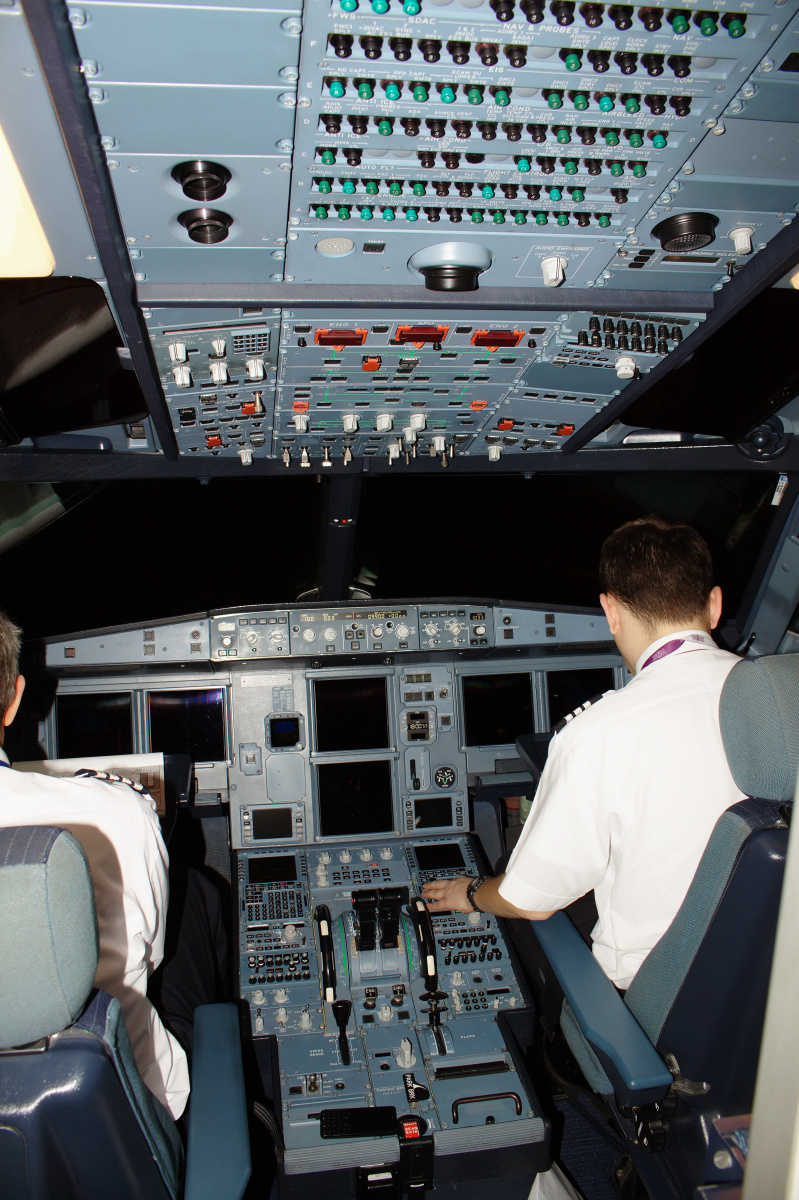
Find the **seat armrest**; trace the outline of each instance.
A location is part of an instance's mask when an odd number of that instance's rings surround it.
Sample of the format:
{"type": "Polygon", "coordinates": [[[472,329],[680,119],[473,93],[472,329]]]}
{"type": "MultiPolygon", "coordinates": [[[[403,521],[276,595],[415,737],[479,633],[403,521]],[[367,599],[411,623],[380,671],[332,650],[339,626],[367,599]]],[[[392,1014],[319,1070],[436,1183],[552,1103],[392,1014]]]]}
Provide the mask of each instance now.
{"type": "Polygon", "coordinates": [[[240,1200],[250,1177],[251,1165],[238,1014],[235,1004],[202,1005],[195,1010],[191,1092],[188,1117],[188,1137],[185,1200],[240,1200]]]}
{"type": "Polygon", "coordinates": [[[560,911],[544,921],[532,922],[533,929],[561,986],[583,1035],[600,1061],[613,1086],[618,1102],[625,1107],[646,1104],[663,1098],[674,1080],[671,1073],[566,914],[560,911]]]}

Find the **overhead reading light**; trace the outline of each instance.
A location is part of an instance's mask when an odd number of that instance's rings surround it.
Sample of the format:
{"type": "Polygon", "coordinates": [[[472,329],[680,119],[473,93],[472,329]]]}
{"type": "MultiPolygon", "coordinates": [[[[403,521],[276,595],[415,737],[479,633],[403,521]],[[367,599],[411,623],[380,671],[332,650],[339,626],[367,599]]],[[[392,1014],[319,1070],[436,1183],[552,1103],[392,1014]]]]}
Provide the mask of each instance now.
{"type": "Polygon", "coordinates": [[[2,129],[0,128],[0,225],[0,278],[25,278],[49,276],[54,272],[55,260],[33,205],[2,129]]]}

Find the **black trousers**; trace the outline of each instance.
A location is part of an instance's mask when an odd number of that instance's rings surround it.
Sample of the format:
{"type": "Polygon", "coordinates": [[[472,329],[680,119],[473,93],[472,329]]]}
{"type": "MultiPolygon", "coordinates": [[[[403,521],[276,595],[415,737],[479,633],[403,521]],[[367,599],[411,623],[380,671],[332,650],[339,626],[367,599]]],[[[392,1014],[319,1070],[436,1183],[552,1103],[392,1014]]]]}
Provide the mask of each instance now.
{"type": "Polygon", "coordinates": [[[200,871],[189,866],[170,870],[170,899],[167,917],[164,960],[148,982],[148,995],[166,1026],[177,1038],[191,1059],[193,1036],[194,1009],[201,1005],[229,999],[228,940],[223,914],[224,906],[219,887],[200,871]]]}

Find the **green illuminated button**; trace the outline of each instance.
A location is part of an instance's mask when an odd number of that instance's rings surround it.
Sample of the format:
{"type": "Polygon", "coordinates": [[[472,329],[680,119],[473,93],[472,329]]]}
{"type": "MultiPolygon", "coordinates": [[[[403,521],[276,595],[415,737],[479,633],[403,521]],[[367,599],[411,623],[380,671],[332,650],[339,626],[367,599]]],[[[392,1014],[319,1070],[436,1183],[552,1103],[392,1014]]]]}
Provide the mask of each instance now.
{"type": "Polygon", "coordinates": [[[610,171],[611,175],[615,177],[619,177],[623,175],[623,168],[622,164],[618,162],[615,162],[610,165],[610,171]]]}
{"type": "Polygon", "coordinates": [[[428,99],[428,93],[426,88],[422,84],[417,84],[413,89],[413,99],[419,103],[426,102],[428,99]]]}
{"type": "Polygon", "coordinates": [[[521,173],[528,173],[531,169],[530,161],[524,157],[520,157],[517,161],[517,170],[521,173]]]}
{"type": "Polygon", "coordinates": [[[732,18],[729,22],[727,28],[729,36],[734,38],[738,38],[744,35],[745,29],[743,22],[737,18],[732,18]]]}
{"type": "Polygon", "coordinates": [[[332,191],[332,186],[331,181],[325,179],[321,179],[318,184],[318,188],[321,193],[327,194],[332,191]]]}
{"type": "Polygon", "coordinates": [[[378,122],[378,133],[384,136],[390,136],[392,133],[392,126],[389,120],[384,119],[378,122]]]}
{"type": "Polygon", "coordinates": [[[550,92],[547,98],[547,104],[550,109],[559,109],[563,103],[562,97],[556,92],[550,92]]]}
{"type": "Polygon", "coordinates": [[[484,218],[483,213],[479,210],[475,210],[472,212],[471,219],[472,223],[478,224],[479,223],[483,223],[484,218]]]}
{"type": "Polygon", "coordinates": [[[559,201],[562,197],[562,193],[559,187],[551,187],[548,191],[548,196],[551,201],[559,201]]]}
{"type": "Polygon", "coordinates": [[[700,31],[703,36],[708,37],[714,35],[717,31],[717,25],[715,20],[711,15],[705,15],[702,19],[699,24],[700,31]]]}
{"type": "Polygon", "coordinates": [[[394,101],[400,99],[400,88],[394,83],[388,83],[385,89],[385,93],[388,100],[394,101]]]}
{"type": "Polygon", "coordinates": [[[605,143],[610,146],[614,146],[619,144],[619,136],[617,131],[613,130],[609,130],[605,136],[605,143]]]}
{"type": "Polygon", "coordinates": [[[569,223],[569,217],[567,213],[562,213],[557,215],[557,224],[560,226],[567,226],[569,223]]]}
{"type": "Polygon", "coordinates": [[[557,142],[560,144],[569,144],[571,140],[569,130],[562,128],[558,130],[557,137],[557,142]]]}
{"type": "Polygon", "coordinates": [[[579,55],[574,52],[567,54],[564,60],[567,70],[572,71],[576,71],[580,69],[581,65],[581,60],[579,55]]]}
{"type": "Polygon", "coordinates": [[[609,95],[603,95],[599,101],[599,107],[601,111],[606,112],[610,111],[614,108],[613,100],[609,95]]]}
{"type": "Polygon", "coordinates": [[[371,180],[366,182],[365,187],[365,192],[370,195],[374,195],[378,193],[379,187],[378,182],[371,180]]]}
{"type": "Polygon", "coordinates": [[[633,167],[633,173],[634,177],[638,178],[642,178],[646,176],[646,168],[645,164],[641,163],[636,163],[633,167]]]}
{"type": "Polygon", "coordinates": [[[582,93],[577,93],[574,98],[574,105],[577,110],[582,111],[586,110],[589,105],[588,97],[582,93]]]}
{"type": "Polygon", "coordinates": [[[345,88],[342,80],[332,80],[329,86],[329,93],[332,98],[342,98],[345,94],[345,88]]]}
{"type": "Polygon", "coordinates": [[[563,165],[564,172],[568,174],[573,174],[577,173],[578,169],[578,163],[574,160],[566,160],[563,165]]]}
{"type": "Polygon", "coordinates": [[[357,10],[358,6],[358,0],[341,0],[340,5],[342,11],[349,12],[353,12],[357,10]]]}
{"type": "Polygon", "coordinates": [[[378,14],[382,14],[388,11],[388,0],[371,0],[371,6],[374,13],[378,14]]]}
{"type": "Polygon", "coordinates": [[[455,92],[451,86],[445,85],[442,89],[440,94],[442,102],[447,103],[453,103],[455,100],[455,92]]]}
{"type": "Polygon", "coordinates": [[[418,220],[418,210],[414,208],[407,208],[405,215],[407,221],[413,222],[418,220]]]}
{"type": "Polygon", "coordinates": [[[481,104],[483,99],[481,89],[473,87],[467,90],[467,100],[469,104],[474,105],[481,104]]]}
{"type": "Polygon", "coordinates": [[[493,223],[499,225],[505,223],[505,219],[504,214],[500,211],[496,211],[493,216],[493,223]]]}
{"type": "Polygon", "coordinates": [[[598,223],[601,227],[605,228],[611,225],[610,218],[607,214],[600,214],[598,218],[598,223]]]}
{"type": "Polygon", "coordinates": [[[631,114],[636,113],[640,110],[640,103],[638,98],[634,96],[628,96],[625,101],[625,111],[631,114]]]}
{"type": "Polygon", "coordinates": [[[383,218],[387,221],[393,221],[395,218],[395,213],[393,208],[386,207],[382,210],[382,214],[383,218]]]}
{"type": "Polygon", "coordinates": [[[689,23],[685,15],[677,12],[671,21],[673,32],[678,35],[684,34],[689,29],[689,23]]]}
{"type": "Polygon", "coordinates": [[[354,194],[356,189],[354,181],[349,180],[345,180],[343,184],[343,192],[346,194],[354,194]]]}
{"type": "Polygon", "coordinates": [[[362,207],[360,210],[360,215],[362,219],[367,220],[371,220],[373,217],[373,210],[369,207],[362,207]]]}
{"type": "Polygon", "coordinates": [[[340,220],[346,220],[350,219],[350,208],[346,206],[342,206],[337,208],[337,215],[340,220]]]}
{"type": "Polygon", "coordinates": [[[402,184],[397,181],[391,181],[389,188],[389,194],[393,196],[397,196],[402,194],[402,184]]]}
{"type": "Polygon", "coordinates": [[[335,153],[330,150],[326,150],[322,152],[321,158],[323,163],[327,165],[331,165],[335,163],[335,153]]]}
{"type": "Polygon", "coordinates": [[[521,212],[516,212],[514,219],[514,223],[517,225],[522,225],[526,224],[526,218],[525,214],[521,212]]]}
{"type": "Polygon", "coordinates": [[[653,137],[652,141],[655,148],[661,149],[666,146],[666,137],[661,133],[656,133],[653,137]]]}
{"type": "Polygon", "coordinates": [[[364,81],[358,85],[358,98],[366,100],[373,98],[373,90],[370,84],[364,81]]]}
{"type": "Polygon", "coordinates": [[[546,225],[548,221],[548,217],[546,213],[540,212],[536,214],[536,224],[540,226],[546,225]]]}
{"type": "Polygon", "coordinates": [[[493,185],[487,184],[483,186],[481,194],[483,198],[487,199],[491,199],[495,196],[493,185]]]}
{"type": "Polygon", "coordinates": [[[499,106],[506,106],[510,104],[510,96],[507,90],[503,89],[497,89],[494,96],[495,104],[499,106]]]}
{"type": "Polygon", "coordinates": [[[575,203],[579,203],[583,201],[585,197],[584,191],[579,188],[574,188],[571,192],[572,199],[575,203]]]}
{"type": "Polygon", "coordinates": [[[629,144],[633,147],[641,147],[643,144],[643,138],[641,134],[637,132],[632,132],[629,137],[629,144]]]}
{"type": "Polygon", "coordinates": [[[413,194],[416,196],[424,196],[426,193],[426,189],[424,183],[418,182],[413,185],[413,194]]]}
{"type": "Polygon", "coordinates": [[[416,15],[420,12],[421,6],[418,0],[404,0],[403,7],[403,12],[407,15],[412,16],[416,15]]]}
{"type": "Polygon", "coordinates": [[[321,220],[326,219],[328,214],[326,206],[317,206],[314,212],[315,218],[321,220]]]}

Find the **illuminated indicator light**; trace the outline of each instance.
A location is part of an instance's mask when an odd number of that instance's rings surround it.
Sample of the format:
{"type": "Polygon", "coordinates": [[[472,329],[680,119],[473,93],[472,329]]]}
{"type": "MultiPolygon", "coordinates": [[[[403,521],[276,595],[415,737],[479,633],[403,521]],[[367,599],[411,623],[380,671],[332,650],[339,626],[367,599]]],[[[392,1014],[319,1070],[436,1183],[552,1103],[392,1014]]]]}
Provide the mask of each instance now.
{"type": "Polygon", "coordinates": [[[382,210],[382,214],[383,218],[387,221],[393,221],[395,218],[395,213],[393,208],[386,207],[382,210]]]}
{"type": "Polygon", "coordinates": [[[370,195],[374,195],[378,193],[379,188],[377,182],[371,180],[366,182],[365,187],[365,192],[370,195]]]}
{"type": "Polygon", "coordinates": [[[535,216],[536,224],[542,226],[547,224],[548,220],[547,213],[540,212],[535,216]]]}
{"type": "Polygon", "coordinates": [[[388,100],[394,101],[400,99],[400,89],[395,83],[388,83],[385,89],[385,93],[388,100]]]}
{"type": "Polygon", "coordinates": [[[550,109],[558,109],[562,107],[563,101],[561,96],[556,92],[550,92],[547,98],[547,104],[550,109]]]}
{"type": "Polygon", "coordinates": [[[390,183],[389,190],[389,194],[393,196],[397,196],[402,194],[402,185],[399,181],[394,181],[390,183]]]}
{"type": "Polygon", "coordinates": [[[574,105],[577,110],[582,111],[586,110],[589,105],[588,97],[582,93],[577,93],[574,98],[574,105]]]}
{"type": "Polygon", "coordinates": [[[702,18],[699,24],[700,31],[703,36],[708,37],[714,35],[717,31],[717,26],[716,22],[712,16],[707,15],[702,18]]]}
{"type": "Polygon", "coordinates": [[[418,0],[404,0],[403,7],[403,11],[406,15],[413,16],[417,15],[420,12],[421,6],[418,0]]]}
{"type": "Polygon", "coordinates": [[[326,206],[316,206],[314,213],[316,219],[321,220],[326,219],[328,214],[326,206]]]}
{"type": "Polygon", "coordinates": [[[599,101],[599,105],[600,111],[605,112],[611,111],[614,107],[613,100],[609,95],[603,95],[599,101]]]}
{"type": "Polygon", "coordinates": [[[340,98],[345,95],[345,88],[343,82],[340,80],[332,80],[329,86],[329,93],[331,97],[340,98]]]}
{"type": "Polygon", "coordinates": [[[560,144],[569,144],[571,140],[569,130],[561,128],[563,129],[558,130],[557,137],[557,142],[560,144]]]}
{"type": "Polygon", "coordinates": [[[422,84],[417,84],[413,89],[413,99],[417,102],[422,103],[428,101],[428,93],[426,88],[422,84]]]}
{"type": "Polygon", "coordinates": [[[673,32],[677,35],[681,35],[687,32],[689,27],[689,23],[685,15],[681,13],[676,13],[673,17],[671,21],[673,32]]]}
{"type": "Polygon", "coordinates": [[[549,199],[552,201],[559,201],[562,197],[562,193],[559,187],[551,187],[548,192],[549,199]]]}
{"type": "Polygon", "coordinates": [[[378,122],[378,133],[383,136],[390,136],[392,132],[392,127],[391,122],[385,119],[378,122]]]}
{"type": "Polygon", "coordinates": [[[482,223],[484,219],[483,214],[480,210],[473,210],[471,217],[472,223],[482,223]]]}
{"type": "Polygon", "coordinates": [[[346,206],[342,206],[337,209],[337,215],[340,220],[350,220],[350,208],[346,206]]]}
{"type": "Polygon", "coordinates": [[[663,149],[666,145],[666,138],[662,133],[658,133],[653,136],[652,140],[654,148],[663,149]]]}
{"type": "Polygon", "coordinates": [[[497,89],[494,97],[496,105],[505,107],[510,104],[510,96],[507,90],[503,89],[497,89]]]}
{"type": "Polygon", "coordinates": [[[530,173],[531,167],[530,161],[526,158],[522,157],[517,160],[517,170],[522,173],[530,173]]]}
{"type": "Polygon", "coordinates": [[[574,188],[571,193],[572,199],[575,203],[579,203],[583,201],[585,197],[583,189],[578,188],[574,188]]]}
{"type": "Polygon", "coordinates": [[[504,215],[500,210],[494,213],[493,219],[493,223],[499,225],[505,223],[505,219],[504,215]]]}
{"type": "Polygon", "coordinates": [[[407,221],[414,222],[418,220],[418,210],[414,208],[408,208],[405,213],[407,221]]]}
{"type": "Polygon", "coordinates": [[[332,186],[330,181],[326,179],[321,179],[318,184],[318,189],[321,193],[326,194],[330,193],[332,190],[332,186]]]}
{"type": "Polygon", "coordinates": [[[361,82],[358,87],[358,98],[367,100],[373,98],[373,90],[370,84],[366,82],[361,82]]]}
{"type": "Polygon", "coordinates": [[[354,194],[356,189],[355,184],[352,180],[346,180],[343,184],[343,192],[346,194],[354,194]]]}
{"type": "Polygon", "coordinates": [[[335,155],[333,151],[329,150],[322,151],[321,160],[326,165],[333,165],[335,162],[335,155]]]}
{"type": "Polygon", "coordinates": [[[600,214],[598,218],[598,224],[604,228],[610,226],[611,222],[609,216],[606,214],[600,214]]]}
{"type": "Polygon", "coordinates": [[[575,53],[570,53],[566,55],[564,62],[568,71],[576,71],[580,69],[581,65],[581,60],[579,55],[575,53]]]}
{"type": "Polygon", "coordinates": [[[625,112],[632,114],[637,113],[640,109],[640,104],[638,98],[634,96],[628,96],[625,101],[625,112]]]}
{"type": "Polygon", "coordinates": [[[643,138],[641,134],[637,132],[632,132],[629,137],[629,144],[633,147],[637,148],[643,146],[643,138]]]}
{"type": "Polygon", "coordinates": [[[614,177],[619,177],[623,175],[623,167],[621,163],[615,162],[610,165],[610,174],[614,177]]]}
{"type": "Polygon", "coordinates": [[[729,36],[733,38],[738,38],[744,35],[745,29],[743,22],[737,18],[731,18],[727,27],[729,36]]]}
{"type": "Polygon", "coordinates": [[[495,195],[493,186],[491,184],[487,184],[483,186],[481,194],[483,198],[488,199],[494,198],[494,194],[495,195]]]}
{"type": "Polygon", "coordinates": [[[367,220],[371,220],[373,216],[373,212],[372,208],[365,206],[360,209],[360,215],[362,219],[367,220]]]}
{"type": "Polygon", "coordinates": [[[569,174],[573,174],[577,173],[578,169],[578,163],[574,160],[566,160],[563,165],[565,173],[569,174]]]}
{"type": "Polygon", "coordinates": [[[480,89],[472,87],[467,90],[467,102],[472,105],[481,104],[483,98],[480,89]]]}
{"type": "Polygon", "coordinates": [[[560,226],[565,226],[569,224],[569,217],[567,213],[562,213],[557,215],[557,224],[560,226]]]}
{"type": "Polygon", "coordinates": [[[638,178],[642,178],[646,176],[646,168],[645,164],[638,163],[633,166],[633,172],[634,177],[638,178]]]}
{"type": "Polygon", "coordinates": [[[619,144],[619,137],[617,132],[613,130],[609,130],[605,136],[605,143],[610,146],[615,146],[619,144]]]}
{"type": "Polygon", "coordinates": [[[455,93],[452,87],[447,85],[442,88],[440,95],[443,103],[453,103],[455,100],[455,93]]]}
{"type": "Polygon", "coordinates": [[[514,223],[519,226],[526,224],[526,215],[522,212],[517,212],[514,217],[514,223]]]}

